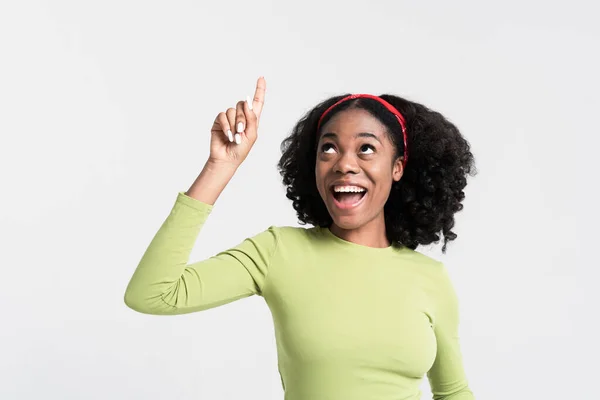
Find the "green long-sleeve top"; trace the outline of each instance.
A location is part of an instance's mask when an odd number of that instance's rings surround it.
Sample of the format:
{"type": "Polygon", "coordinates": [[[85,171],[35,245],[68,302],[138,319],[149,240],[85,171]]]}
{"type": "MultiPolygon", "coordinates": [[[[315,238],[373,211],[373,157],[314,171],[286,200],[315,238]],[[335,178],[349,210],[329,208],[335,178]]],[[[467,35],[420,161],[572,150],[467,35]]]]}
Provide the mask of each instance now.
{"type": "Polygon", "coordinates": [[[234,247],[199,262],[189,263],[189,257],[201,229],[214,207],[187,196],[184,192],[178,192],[174,205],[146,250],[130,281],[125,294],[125,304],[136,311],[149,314],[180,314],[201,311],[253,295],[262,295],[272,314],[277,347],[278,365],[286,400],[416,400],[421,398],[420,383],[427,374],[435,400],[474,400],[463,367],[458,334],[458,306],[456,294],[443,264],[414,250],[398,247],[374,248],[351,243],[336,236],[326,228],[270,227],[234,247]]]}

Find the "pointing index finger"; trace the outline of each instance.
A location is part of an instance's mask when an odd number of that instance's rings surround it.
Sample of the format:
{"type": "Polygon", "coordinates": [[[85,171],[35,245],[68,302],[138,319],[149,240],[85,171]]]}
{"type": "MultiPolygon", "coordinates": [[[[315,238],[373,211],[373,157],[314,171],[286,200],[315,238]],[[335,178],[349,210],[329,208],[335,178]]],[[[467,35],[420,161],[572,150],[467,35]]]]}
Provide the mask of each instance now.
{"type": "Polygon", "coordinates": [[[258,78],[255,92],[252,104],[252,108],[257,117],[260,117],[263,108],[266,89],[266,80],[262,77],[258,78]]]}

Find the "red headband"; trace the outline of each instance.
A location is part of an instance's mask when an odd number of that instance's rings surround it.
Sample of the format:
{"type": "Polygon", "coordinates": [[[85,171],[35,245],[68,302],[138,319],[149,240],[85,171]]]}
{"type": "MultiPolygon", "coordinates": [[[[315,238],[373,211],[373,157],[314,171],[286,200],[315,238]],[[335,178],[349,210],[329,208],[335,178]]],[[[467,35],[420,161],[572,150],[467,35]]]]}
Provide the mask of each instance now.
{"type": "Polygon", "coordinates": [[[320,128],[321,122],[326,115],[334,108],[341,103],[351,99],[362,98],[367,98],[375,100],[382,104],[391,112],[395,115],[401,125],[403,137],[404,147],[403,168],[406,164],[408,159],[407,134],[406,133],[406,125],[405,120],[402,114],[393,106],[388,102],[381,98],[380,97],[368,94],[353,94],[341,99],[324,111],[319,120],[317,130],[320,128]]]}

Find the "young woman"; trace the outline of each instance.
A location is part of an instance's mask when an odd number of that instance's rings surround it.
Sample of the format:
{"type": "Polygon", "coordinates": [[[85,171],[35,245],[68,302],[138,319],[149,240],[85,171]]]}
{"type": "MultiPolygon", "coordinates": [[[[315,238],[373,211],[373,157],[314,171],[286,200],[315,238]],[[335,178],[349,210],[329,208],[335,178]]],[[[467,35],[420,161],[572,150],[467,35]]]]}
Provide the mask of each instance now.
{"type": "Polygon", "coordinates": [[[205,260],[189,264],[189,257],[198,235],[219,196],[256,141],[260,116],[264,103],[266,81],[260,77],[253,100],[239,101],[236,107],[218,114],[212,128],[209,160],[187,192],[179,192],[173,207],[145,252],[125,292],[125,302],[131,309],[150,314],[179,314],[201,311],[256,294],[263,296],[273,316],[281,377],[286,400],[420,399],[419,384],[427,374],[435,399],[474,400],[464,372],[458,336],[458,300],[444,265],[416,251],[417,246],[439,241],[444,235],[444,253],[448,241],[454,240],[454,213],[462,209],[467,174],[474,173],[474,160],[469,145],[455,126],[438,113],[416,103],[391,95],[340,95],[320,103],[298,122],[284,143],[279,168],[300,221],[314,226],[307,228],[273,226],[227,250],[205,260]]]}

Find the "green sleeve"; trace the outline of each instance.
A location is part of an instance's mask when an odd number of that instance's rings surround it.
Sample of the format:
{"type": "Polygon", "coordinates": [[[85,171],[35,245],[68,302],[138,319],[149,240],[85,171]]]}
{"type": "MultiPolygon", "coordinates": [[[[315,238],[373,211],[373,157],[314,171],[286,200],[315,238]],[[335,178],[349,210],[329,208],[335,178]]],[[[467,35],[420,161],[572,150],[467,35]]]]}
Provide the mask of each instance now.
{"type": "Polygon", "coordinates": [[[200,231],[211,212],[213,207],[188,196],[183,192],[179,192],[170,213],[164,221],[143,255],[127,287],[124,298],[126,305],[132,309],[145,314],[168,315],[189,313],[216,307],[255,294],[262,295],[261,291],[266,279],[270,261],[277,247],[277,232],[273,226],[268,229],[230,249],[219,253],[202,261],[188,264],[190,254],[200,231]]]}
{"type": "Polygon", "coordinates": [[[458,299],[445,266],[441,263],[441,270],[437,281],[436,300],[435,304],[436,314],[433,324],[437,343],[437,354],[434,364],[427,374],[434,400],[474,400],[474,396],[468,385],[467,379],[464,369],[459,340],[459,308],[458,299]]]}

